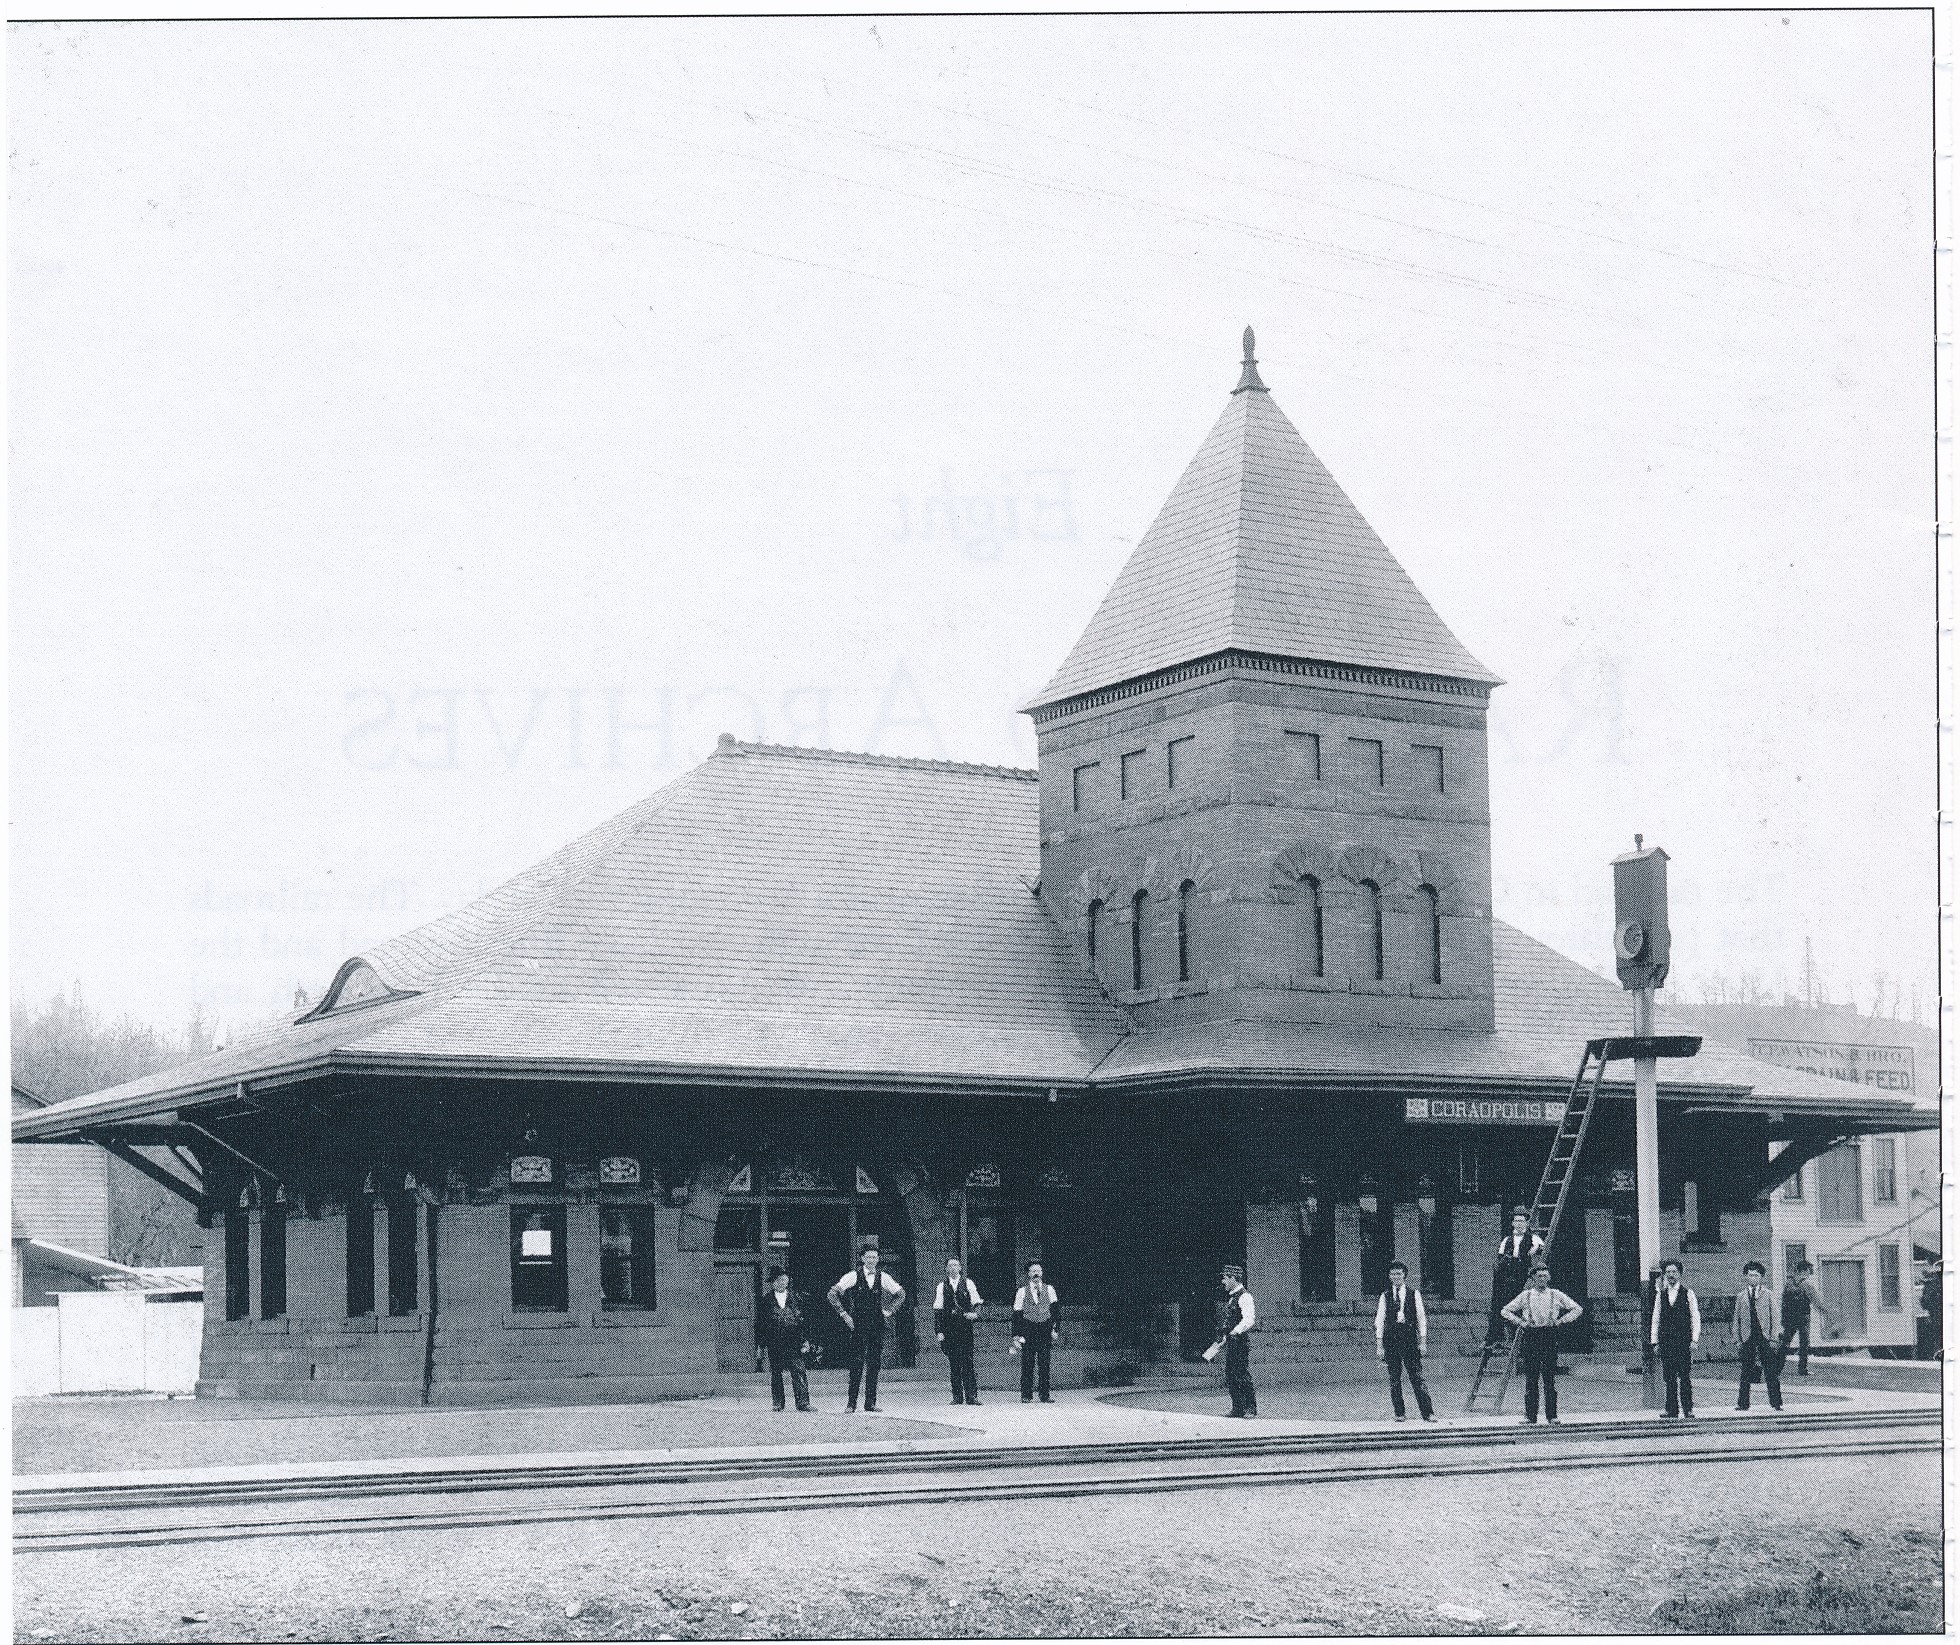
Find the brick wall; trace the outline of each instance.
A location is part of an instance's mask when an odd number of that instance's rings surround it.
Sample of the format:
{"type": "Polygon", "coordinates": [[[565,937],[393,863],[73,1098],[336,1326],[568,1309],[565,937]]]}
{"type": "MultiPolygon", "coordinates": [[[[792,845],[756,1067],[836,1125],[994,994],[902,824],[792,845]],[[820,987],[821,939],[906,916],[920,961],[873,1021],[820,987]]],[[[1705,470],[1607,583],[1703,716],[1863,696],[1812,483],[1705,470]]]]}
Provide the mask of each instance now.
{"type": "Polygon", "coordinates": [[[1060,925],[1086,947],[1086,907],[1101,899],[1096,970],[1107,988],[1148,1022],[1249,1014],[1311,1022],[1488,1029],[1493,1021],[1488,798],[1483,705],[1479,702],[1385,687],[1293,683],[1227,671],[1049,721],[1040,728],[1043,892],[1060,925]],[[1323,950],[1319,975],[1312,966],[1307,909],[1296,891],[1300,872],[1311,872],[1321,886],[1323,950]],[[1443,981],[1427,975],[1425,882],[1439,891],[1443,981]],[[1372,921],[1364,915],[1364,877],[1381,885],[1385,976],[1373,976],[1372,921]],[[1132,897],[1145,890],[1144,987],[1132,986],[1132,897]],[[1188,978],[1179,981],[1176,939],[1179,885],[1195,887],[1189,913],[1188,978]],[[1349,758],[1354,737],[1381,744],[1384,782],[1377,787],[1349,758]],[[1445,787],[1436,793],[1417,747],[1444,749],[1445,787]],[[1313,775],[1300,732],[1319,736],[1320,776],[1313,775]],[[1177,785],[1168,785],[1168,746],[1182,738],[1177,785]],[[1120,789],[1125,755],[1132,755],[1130,793],[1120,789]]]}

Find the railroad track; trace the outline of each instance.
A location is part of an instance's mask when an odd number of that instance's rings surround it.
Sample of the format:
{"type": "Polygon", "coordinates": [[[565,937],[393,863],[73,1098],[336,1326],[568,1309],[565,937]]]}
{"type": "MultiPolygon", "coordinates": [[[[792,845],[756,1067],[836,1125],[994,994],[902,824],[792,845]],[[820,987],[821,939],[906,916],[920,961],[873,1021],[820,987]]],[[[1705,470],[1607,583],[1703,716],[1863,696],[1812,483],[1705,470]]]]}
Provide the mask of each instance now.
{"type": "Polygon", "coordinates": [[[52,1552],[295,1536],[478,1528],[566,1522],[1151,1494],[1229,1487],[1335,1485],[1346,1482],[1824,1457],[1874,1457],[1938,1449],[1938,1412],[1802,1413],[1774,1420],[1713,1418],[1678,1426],[1644,1420],[1576,1425],[1554,1430],[1493,1427],[1395,1430],[1385,1434],[1235,1435],[1209,1439],[860,1454],[444,1468],[275,1479],[30,1487],[14,1492],[16,1552],[52,1552]]]}

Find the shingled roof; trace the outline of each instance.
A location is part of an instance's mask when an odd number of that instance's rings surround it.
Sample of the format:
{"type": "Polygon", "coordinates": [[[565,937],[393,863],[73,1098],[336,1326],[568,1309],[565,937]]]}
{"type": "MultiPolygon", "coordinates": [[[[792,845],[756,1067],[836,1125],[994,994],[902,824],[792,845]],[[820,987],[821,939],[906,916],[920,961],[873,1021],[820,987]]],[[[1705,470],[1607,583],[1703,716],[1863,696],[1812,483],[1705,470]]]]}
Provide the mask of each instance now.
{"type": "Polygon", "coordinates": [[[1057,673],[1026,707],[1031,711],[1221,652],[1232,650],[1495,684],[1499,682],[1455,637],[1259,381],[1248,331],[1246,369],[1241,383],[1057,673]]]}
{"type": "MultiPolygon", "coordinates": [[[[1626,1029],[1628,1005],[1618,987],[1503,925],[1496,927],[1497,1032],[1369,1031],[1239,1021],[1138,1032],[1098,988],[1037,897],[1038,797],[1034,772],[726,742],[700,767],[464,909],[358,956],[395,992],[387,999],[297,1014],[191,1064],[15,1119],[17,1138],[73,1133],[78,1121],[135,1120],[257,1079],[343,1068],[874,1086],[920,1089],[1126,1086],[1208,1074],[1398,1088],[1556,1087],[1569,1079],[1584,1038],[1626,1029]]],[[[1796,1109],[1904,1111],[1906,1107],[1710,1046],[1695,1062],[1664,1065],[1664,1094],[1796,1109]]]]}

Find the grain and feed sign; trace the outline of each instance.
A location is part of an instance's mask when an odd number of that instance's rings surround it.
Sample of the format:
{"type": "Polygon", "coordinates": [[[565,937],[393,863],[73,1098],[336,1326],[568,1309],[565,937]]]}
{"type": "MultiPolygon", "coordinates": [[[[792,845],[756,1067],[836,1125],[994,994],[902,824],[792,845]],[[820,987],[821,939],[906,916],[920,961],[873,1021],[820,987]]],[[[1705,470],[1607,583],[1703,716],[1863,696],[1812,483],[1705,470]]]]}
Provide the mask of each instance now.
{"type": "Polygon", "coordinates": [[[1903,1095],[1915,1094],[1913,1050],[1904,1046],[1751,1037],[1748,1043],[1749,1054],[1759,1060],[1817,1076],[1903,1095]]]}

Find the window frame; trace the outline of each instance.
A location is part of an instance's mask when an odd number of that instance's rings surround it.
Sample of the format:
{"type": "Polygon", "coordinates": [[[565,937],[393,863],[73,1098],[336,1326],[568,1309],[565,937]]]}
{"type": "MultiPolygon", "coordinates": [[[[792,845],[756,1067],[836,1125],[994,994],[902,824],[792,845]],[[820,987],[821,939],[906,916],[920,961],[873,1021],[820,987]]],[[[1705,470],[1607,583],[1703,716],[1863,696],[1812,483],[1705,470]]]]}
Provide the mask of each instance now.
{"type": "Polygon", "coordinates": [[[1144,767],[1142,763],[1147,755],[1147,748],[1121,752],[1118,757],[1119,799],[1126,801],[1139,796],[1144,767]]]}
{"type": "Polygon", "coordinates": [[[1100,769],[1100,761],[1092,761],[1072,768],[1071,805],[1072,814],[1082,814],[1089,810],[1089,774],[1100,769]]]}
{"type": "Polygon", "coordinates": [[[228,1323],[249,1320],[252,1313],[252,1242],[249,1212],[235,1209],[226,1213],[224,1237],[225,1272],[224,1317],[228,1323]]]}
{"type": "Polygon", "coordinates": [[[344,1291],[345,1317],[349,1319],[372,1318],[376,1312],[375,1280],[374,1213],[372,1200],[365,1193],[350,1196],[346,1206],[344,1237],[345,1266],[344,1291]]]}
{"type": "Polygon", "coordinates": [[[1301,875],[1302,897],[1308,911],[1306,923],[1312,940],[1312,977],[1323,980],[1326,975],[1325,909],[1321,884],[1316,875],[1301,875]]]}
{"type": "Polygon", "coordinates": [[[1188,749],[1196,740],[1195,734],[1169,739],[1166,745],[1166,789],[1174,789],[1180,786],[1180,750],[1188,749]]]}
{"type": "Polygon", "coordinates": [[[1439,891],[1433,886],[1424,883],[1418,889],[1418,899],[1424,921],[1428,982],[1436,987],[1443,984],[1443,949],[1439,891]]]}
{"type": "Polygon", "coordinates": [[[1178,983],[1190,983],[1190,915],[1195,896],[1195,882],[1187,877],[1178,887],[1177,934],[1178,983]]]}
{"type": "MultiPolygon", "coordinates": [[[[1321,738],[1318,732],[1286,730],[1283,733],[1288,751],[1297,749],[1304,751],[1307,778],[1315,782],[1323,781],[1321,738]]],[[[1292,770],[1296,762],[1289,756],[1288,769],[1292,770]]]]}
{"type": "Polygon", "coordinates": [[[1143,928],[1148,902],[1148,892],[1140,888],[1131,898],[1131,986],[1133,991],[1142,991],[1145,986],[1146,972],[1144,962],[1143,928]]]}
{"type": "Polygon", "coordinates": [[[650,1203],[625,1201],[600,1204],[599,1254],[600,1307],[603,1312],[646,1313],[658,1310],[658,1231],[656,1207],[650,1203]],[[609,1264],[608,1243],[613,1218],[625,1222],[628,1232],[624,1262],[627,1296],[619,1299],[608,1294],[608,1280],[619,1271],[619,1259],[615,1256],[609,1264]]]}
{"type": "Polygon", "coordinates": [[[1383,739],[1351,736],[1347,739],[1350,752],[1350,759],[1358,773],[1362,771],[1367,761],[1367,751],[1372,750],[1373,780],[1358,779],[1358,786],[1386,789],[1386,768],[1385,745],[1383,739]]]}
{"type": "Polygon", "coordinates": [[[1877,1310],[1891,1312],[1902,1312],[1904,1308],[1904,1287],[1900,1245],[1896,1243],[1882,1243],[1877,1246],[1877,1310]]]}
{"type": "Polygon", "coordinates": [[[1385,918],[1381,888],[1378,882],[1371,879],[1364,879],[1359,882],[1360,889],[1366,894],[1365,901],[1369,938],[1372,954],[1372,981],[1386,982],[1385,918]]]}
{"type": "Polygon", "coordinates": [[[1436,744],[1412,744],[1410,748],[1412,769],[1417,772],[1425,779],[1420,792],[1441,796],[1447,794],[1446,759],[1444,746],[1436,744]],[[1433,754],[1433,787],[1429,785],[1428,778],[1431,774],[1429,756],[1433,754]],[[1425,756],[1419,760],[1413,756],[1425,756]]]}
{"type": "Polygon", "coordinates": [[[1896,1140],[1889,1136],[1875,1136],[1870,1139],[1872,1147],[1872,1198],[1874,1204],[1894,1204],[1898,1203],[1896,1140]]]}
{"type": "Polygon", "coordinates": [[[561,1202],[515,1201],[510,1203],[510,1306],[513,1314],[554,1315],[570,1313],[569,1263],[567,1250],[567,1206],[561,1202]],[[522,1219],[538,1218],[554,1236],[551,1254],[544,1261],[530,1260],[530,1275],[525,1275],[525,1260],[521,1254],[522,1219]],[[520,1300],[519,1278],[542,1276],[549,1290],[545,1301],[520,1300]]]}
{"type": "Polygon", "coordinates": [[[385,1196],[388,1234],[386,1306],[389,1318],[412,1318],[419,1310],[421,1285],[420,1264],[421,1221],[418,1201],[411,1192],[385,1196]]]}
{"type": "Polygon", "coordinates": [[[258,1213],[259,1318],[268,1321],[286,1317],[288,1303],[288,1265],[287,1208],[273,1203],[258,1213]]]}

